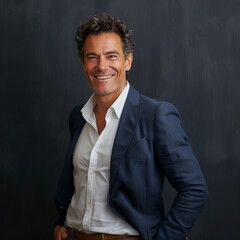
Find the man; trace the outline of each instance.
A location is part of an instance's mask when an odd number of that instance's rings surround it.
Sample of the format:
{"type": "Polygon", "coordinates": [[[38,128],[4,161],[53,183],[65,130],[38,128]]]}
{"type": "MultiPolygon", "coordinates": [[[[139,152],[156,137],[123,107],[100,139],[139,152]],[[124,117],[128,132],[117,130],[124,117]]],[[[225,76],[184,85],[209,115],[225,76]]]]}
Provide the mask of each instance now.
{"type": "Polygon", "coordinates": [[[176,108],[171,104],[151,99],[140,94],[130,86],[126,79],[126,74],[131,68],[133,57],[133,45],[129,30],[120,20],[106,14],[101,17],[94,16],[85,24],[78,29],[76,39],[84,71],[89,85],[94,93],[86,103],[73,109],[70,115],[69,122],[71,138],[55,198],[55,202],[60,213],[54,229],[54,239],[79,239],[84,240],[116,239],[173,240],[181,240],[185,239],[207,198],[207,187],[198,163],[193,154],[189,144],[176,108]],[[165,175],[178,193],[168,213],[165,217],[162,195],[162,191],[165,175]]]}

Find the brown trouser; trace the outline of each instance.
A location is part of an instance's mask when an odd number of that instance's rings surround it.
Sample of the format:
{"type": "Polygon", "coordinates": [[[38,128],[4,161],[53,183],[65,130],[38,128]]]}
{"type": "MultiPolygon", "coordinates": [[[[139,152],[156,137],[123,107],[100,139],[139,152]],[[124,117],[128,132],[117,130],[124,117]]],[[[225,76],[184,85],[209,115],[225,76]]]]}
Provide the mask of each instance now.
{"type": "MultiPolygon", "coordinates": [[[[89,234],[77,231],[72,228],[67,226],[67,228],[66,226],[69,236],[68,240],[141,240],[140,236],[121,235],[103,234],[99,233],[95,234],[89,234]]],[[[185,240],[189,240],[187,236],[185,239],[185,240]]]]}
{"type": "Polygon", "coordinates": [[[68,240],[141,240],[140,236],[120,235],[104,234],[100,233],[94,234],[89,234],[77,231],[72,228],[67,226],[67,228],[66,226],[69,236],[68,240]]]}

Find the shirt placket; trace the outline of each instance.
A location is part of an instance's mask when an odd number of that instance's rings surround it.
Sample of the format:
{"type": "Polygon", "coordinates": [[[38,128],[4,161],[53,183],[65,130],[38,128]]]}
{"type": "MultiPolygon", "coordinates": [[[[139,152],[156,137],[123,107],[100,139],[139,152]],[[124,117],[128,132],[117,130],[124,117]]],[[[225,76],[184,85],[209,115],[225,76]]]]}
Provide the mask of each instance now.
{"type": "Polygon", "coordinates": [[[95,175],[94,173],[96,169],[98,157],[97,151],[98,147],[98,140],[96,136],[96,141],[93,147],[90,155],[88,172],[87,177],[87,182],[86,201],[86,206],[85,213],[83,219],[83,229],[86,231],[91,231],[91,219],[93,208],[93,204],[95,188],[95,175]]]}
{"type": "MultiPolygon", "coordinates": [[[[94,127],[96,131],[96,140],[91,152],[89,162],[89,167],[87,177],[87,185],[86,202],[86,206],[85,213],[83,219],[83,229],[90,232],[91,230],[91,220],[93,208],[93,203],[95,196],[95,189],[96,185],[95,176],[96,178],[95,172],[97,167],[98,155],[98,148],[99,148],[103,138],[104,138],[104,133],[106,130],[112,118],[113,112],[114,111],[110,108],[107,113],[106,116],[105,121],[106,119],[106,124],[105,128],[100,136],[98,136],[97,129],[94,127]]],[[[94,126],[94,124],[91,125],[94,126]]]]}

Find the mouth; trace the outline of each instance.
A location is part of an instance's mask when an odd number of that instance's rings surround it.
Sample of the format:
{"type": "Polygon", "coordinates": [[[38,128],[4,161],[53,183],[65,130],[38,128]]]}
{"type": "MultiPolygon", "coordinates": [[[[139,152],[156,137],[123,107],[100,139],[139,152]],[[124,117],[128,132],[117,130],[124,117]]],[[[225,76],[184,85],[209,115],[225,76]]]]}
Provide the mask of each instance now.
{"type": "Polygon", "coordinates": [[[101,80],[105,80],[110,78],[114,75],[95,75],[95,78],[101,80]]]}

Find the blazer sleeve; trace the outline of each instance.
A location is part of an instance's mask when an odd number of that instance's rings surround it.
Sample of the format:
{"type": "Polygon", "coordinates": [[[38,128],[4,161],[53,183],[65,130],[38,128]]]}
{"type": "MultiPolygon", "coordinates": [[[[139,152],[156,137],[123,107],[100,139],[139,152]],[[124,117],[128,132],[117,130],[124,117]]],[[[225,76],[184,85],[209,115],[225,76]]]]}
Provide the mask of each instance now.
{"type": "Polygon", "coordinates": [[[58,211],[58,215],[55,221],[54,226],[57,225],[64,225],[64,222],[66,217],[67,209],[72,197],[74,191],[73,174],[72,176],[73,166],[71,157],[72,155],[72,150],[70,147],[71,142],[74,132],[76,129],[78,125],[78,121],[81,116],[80,111],[82,107],[82,105],[75,107],[71,112],[69,118],[70,142],[66,155],[63,167],[60,178],[58,182],[58,185],[57,190],[55,194],[55,199],[54,201],[58,211]]]}
{"type": "Polygon", "coordinates": [[[159,107],[155,117],[155,132],[154,143],[155,155],[160,167],[163,171],[171,184],[176,189],[177,194],[171,208],[163,222],[158,228],[152,231],[152,234],[156,236],[152,239],[171,240],[179,240],[184,239],[187,235],[188,231],[192,228],[193,224],[204,205],[208,194],[206,183],[199,165],[191,149],[180,118],[177,109],[172,105],[168,103],[162,103],[159,107]]]}

